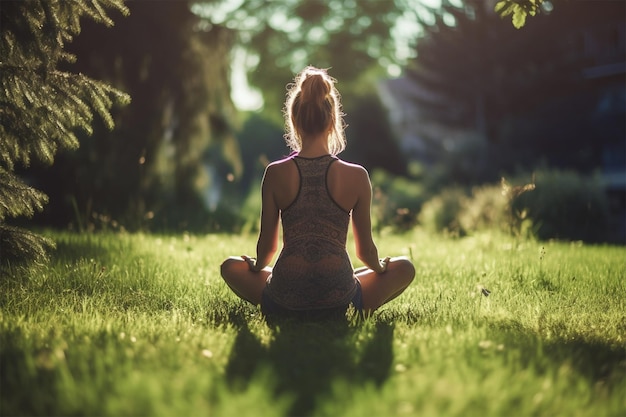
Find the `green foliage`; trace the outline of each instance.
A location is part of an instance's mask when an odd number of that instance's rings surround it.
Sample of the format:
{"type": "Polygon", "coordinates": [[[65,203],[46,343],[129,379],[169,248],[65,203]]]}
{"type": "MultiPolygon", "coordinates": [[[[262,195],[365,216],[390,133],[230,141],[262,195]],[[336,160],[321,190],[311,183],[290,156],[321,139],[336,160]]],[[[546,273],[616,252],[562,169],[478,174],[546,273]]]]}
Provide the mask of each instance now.
{"type": "Polygon", "coordinates": [[[104,83],[89,78],[83,75],[60,71],[60,65],[74,61],[75,57],[65,50],[66,46],[81,31],[80,20],[83,15],[109,26],[113,23],[105,12],[106,7],[128,12],[122,0],[101,0],[89,1],[34,0],[0,2],[0,131],[0,232],[2,236],[0,243],[1,261],[9,261],[7,256],[29,259],[41,257],[49,242],[29,232],[5,225],[6,217],[31,216],[47,202],[44,194],[25,184],[13,173],[18,166],[26,168],[34,161],[52,164],[55,154],[62,149],[74,149],[79,145],[76,133],[79,129],[88,134],[92,132],[93,116],[96,112],[110,129],[114,124],[109,111],[114,103],[123,103],[129,100],[128,96],[104,83]]]}
{"type": "Polygon", "coordinates": [[[6,169],[13,170],[16,162],[28,167],[32,158],[51,164],[58,149],[73,149],[79,146],[75,131],[79,128],[88,133],[92,132],[93,111],[97,112],[109,127],[114,126],[109,111],[114,102],[127,101],[127,96],[103,83],[91,79],[80,74],[73,74],[57,70],[61,62],[72,62],[76,58],[65,51],[65,44],[80,32],[79,19],[84,13],[102,23],[113,24],[103,13],[103,7],[114,7],[126,11],[122,1],[98,1],[90,3],[83,1],[68,2],[58,1],[30,1],[26,2],[2,2],[0,52],[2,56],[0,86],[2,108],[0,138],[0,156],[6,169]]]}
{"type": "Polygon", "coordinates": [[[28,271],[0,282],[0,402],[2,415],[90,415],[113,416],[146,415],[285,416],[289,415],[396,416],[620,415],[623,411],[626,374],[623,340],[625,329],[623,302],[626,296],[623,274],[624,247],[525,241],[489,233],[451,240],[418,232],[387,236],[377,244],[386,253],[411,255],[420,273],[407,291],[363,322],[310,323],[284,322],[272,327],[263,321],[258,308],[238,300],[219,277],[219,264],[226,256],[254,250],[253,236],[225,235],[53,234],[59,246],[51,263],[36,273],[28,271]]]}
{"type": "Polygon", "coordinates": [[[14,218],[20,216],[32,217],[36,211],[41,211],[48,200],[46,195],[28,186],[12,173],[4,170],[0,165],[0,268],[8,264],[23,264],[31,262],[44,262],[47,258],[47,250],[54,246],[52,241],[23,229],[8,225],[4,222],[9,218],[14,218]]]}
{"type": "Polygon", "coordinates": [[[540,11],[543,0],[500,0],[495,4],[494,11],[503,18],[510,15],[512,19],[512,23],[515,28],[519,29],[525,25],[527,15],[534,16],[540,11]]]}
{"type": "Polygon", "coordinates": [[[389,227],[396,231],[401,232],[409,230],[415,226],[421,206],[430,195],[419,164],[409,164],[409,175],[394,175],[383,169],[375,169],[371,174],[371,179],[373,190],[373,197],[372,218],[374,227],[379,233],[389,227]]]}
{"type": "Polygon", "coordinates": [[[526,210],[518,210],[515,206],[520,196],[535,189],[534,182],[527,183],[516,179],[522,184],[516,185],[511,185],[503,177],[499,185],[485,185],[472,188],[470,196],[463,201],[463,207],[458,216],[458,221],[464,231],[471,233],[488,231],[501,232],[520,238],[534,238],[532,220],[528,218],[526,210]]]}
{"type": "Polygon", "coordinates": [[[262,179],[258,178],[258,184],[253,185],[244,201],[240,206],[239,213],[243,221],[242,233],[246,234],[249,233],[253,234],[258,233],[260,226],[260,217],[262,200],[260,183],[262,179]]]}
{"type": "Polygon", "coordinates": [[[464,191],[458,188],[447,188],[424,203],[419,214],[419,223],[427,230],[432,232],[449,234],[453,236],[458,236],[463,235],[467,232],[463,228],[459,220],[460,215],[466,205],[467,197],[464,191]]]}
{"type": "Polygon", "coordinates": [[[234,135],[237,128],[237,116],[230,98],[230,59],[236,35],[227,27],[202,25],[201,19],[190,11],[190,1],[130,1],[127,5],[131,15],[116,20],[116,25],[110,29],[89,21],[84,24],[80,36],[68,47],[78,60],[70,67],[74,70],[104,81],[131,94],[134,100],[129,105],[114,111],[116,127],[112,132],[97,125],[91,138],[82,140],[79,152],[59,155],[63,163],[39,174],[39,179],[55,198],[44,221],[63,227],[74,220],[69,202],[75,201],[79,211],[89,220],[100,213],[113,219],[129,230],[183,230],[194,228],[201,230],[210,222],[210,208],[204,202],[208,194],[221,187],[228,175],[240,180],[243,169],[239,148],[234,135]],[[59,184],[49,179],[54,176],[77,176],[81,181],[59,184]],[[107,39],[107,44],[94,48],[103,39],[107,39]]]}
{"type": "Polygon", "coordinates": [[[374,170],[371,176],[374,193],[372,214],[374,226],[379,232],[388,227],[398,232],[404,232],[410,230],[419,223],[428,231],[437,233],[441,232],[457,235],[487,230],[498,230],[515,235],[526,235],[529,225],[524,213],[514,212],[512,203],[523,193],[533,188],[535,184],[527,184],[511,186],[503,178],[501,183],[496,185],[489,184],[473,187],[470,194],[460,187],[445,187],[450,180],[443,168],[431,167],[426,169],[418,163],[414,162],[409,165],[409,174],[405,176],[394,176],[383,170],[374,170]]]}
{"type": "Polygon", "coordinates": [[[519,238],[558,239],[591,242],[605,242],[610,241],[608,230],[609,216],[608,200],[600,179],[594,176],[586,176],[570,171],[540,169],[533,174],[530,183],[524,175],[514,178],[510,183],[504,179],[498,184],[474,187],[469,195],[459,188],[445,188],[438,194],[423,204],[419,216],[420,224],[429,231],[450,233],[454,235],[473,234],[487,230],[503,232],[519,238]]]}
{"type": "Polygon", "coordinates": [[[571,171],[541,170],[536,173],[536,188],[531,192],[523,194],[515,201],[513,208],[518,212],[524,212],[536,227],[536,235],[541,239],[547,239],[554,238],[568,240],[581,240],[589,242],[600,242],[606,239],[609,220],[609,210],[607,197],[601,179],[596,176],[585,176],[571,171]]]}
{"type": "Polygon", "coordinates": [[[48,200],[47,196],[41,192],[36,190],[22,182],[17,176],[10,172],[5,170],[0,165],[0,222],[4,222],[8,218],[14,218],[20,216],[32,217],[36,211],[41,211],[48,200]]]}
{"type": "Polygon", "coordinates": [[[50,239],[24,229],[1,223],[0,224],[0,259],[2,263],[0,266],[0,272],[6,272],[5,268],[17,266],[29,266],[35,264],[42,264],[49,260],[48,251],[56,246],[54,241],[50,239]]]}
{"type": "Polygon", "coordinates": [[[247,193],[250,188],[258,189],[260,186],[260,181],[265,168],[269,162],[282,158],[290,152],[283,138],[284,130],[282,122],[278,123],[273,123],[262,115],[258,113],[253,113],[248,115],[242,127],[236,134],[241,153],[242,163],[244,168],[240,183],[242,192],[247,193]]]}
{"type": "Polygon", "coordinates": [[[485,185],[472,188],[471,195],[468,199],[464,200],[464,207],[458,214],[458,222],[462,229],[466,231],[473,231],[496,230],[507,232],[511,232],[510,207],[502,186],[498,185],[485,185]]]}
{"type": "Polygon", "coordinates": [[[277,123],[281,121],[280,110],[284,103],[285,84],[299,71],[307,65],[313,65],[324,68],[332,68],[331,74],[340,81],[342,94],[346,96],[359,87],[364,73],[371,71],[384,76],[386,64],[398,63],[392,28],[399,17],[405,13],[412,13],[425,8],[421,4],[398,2],[394,5],[385,1],[353,1],[325,0],[267,1],[257,0],[238,2],[221,0],[210,2],[198,2],[192,9],[215,26],[226,26],[238,32],[238,45],[245,50],[250,57],[247,70],[252,84],[262,90],[265,103],[265,114],[277,123]]]}

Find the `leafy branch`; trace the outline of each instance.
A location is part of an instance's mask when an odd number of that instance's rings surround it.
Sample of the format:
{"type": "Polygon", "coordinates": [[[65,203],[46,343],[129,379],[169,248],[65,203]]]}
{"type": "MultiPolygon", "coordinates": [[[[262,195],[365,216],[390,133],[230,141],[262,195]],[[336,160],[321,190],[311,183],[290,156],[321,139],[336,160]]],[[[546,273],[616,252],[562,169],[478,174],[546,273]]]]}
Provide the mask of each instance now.
{"type": "Polygon", "coordinates": [[[511,16],[513,26],[518,29],[522,28],[526,22],[527,16],[534,16],[541,12],[545,0],[502,0],[497,2],[493,10],[502,17],[511,16]]]}

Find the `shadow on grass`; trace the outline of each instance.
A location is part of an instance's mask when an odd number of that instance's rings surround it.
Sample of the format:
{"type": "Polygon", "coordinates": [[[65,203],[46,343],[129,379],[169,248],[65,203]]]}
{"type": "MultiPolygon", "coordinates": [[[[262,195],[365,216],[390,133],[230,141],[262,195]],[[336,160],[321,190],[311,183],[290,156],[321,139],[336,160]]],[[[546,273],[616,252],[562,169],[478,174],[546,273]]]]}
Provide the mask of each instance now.
{"type": "Polygon", "coordinates": [[[621,385],[626,377],[626,350],[623,344],[613,343],[579,334],[573,334],[565,326],[558,323],[554,323],[538,332],[534,329],[528,329],[516,321],[494,322],[492,337],[510,346],[513,345],[519,353],[519,361],[525,367],[531,367],[542,373],[555,368],[555,364],[568,367],[591,382],[594,386],[602,386],[611,391],[621,385]]]}
{"type": "Polygon", "coordinates": [[[382,385],[389,376],[393,360],[392,345],[394,328],[392,324],[384,322],[375,322],[358,325],[342,321],[298,321],[294,319],[283,321],[271,326],[271,338],[265,343],[251,331],[247,323],[243,320],[235,322],[238,327],[238,332],[226,370],[229,383],[234,389],[245,390],[249,385],[260,382],[254,377],[260,374],[272,376],[274,395],[281,398],[287,396],[293,400],[287,415],[305,416],[314,414],[318,406],[333,395],[333,384],[340,381],[349,386],[362,386],[366,384],[382,385]]]}

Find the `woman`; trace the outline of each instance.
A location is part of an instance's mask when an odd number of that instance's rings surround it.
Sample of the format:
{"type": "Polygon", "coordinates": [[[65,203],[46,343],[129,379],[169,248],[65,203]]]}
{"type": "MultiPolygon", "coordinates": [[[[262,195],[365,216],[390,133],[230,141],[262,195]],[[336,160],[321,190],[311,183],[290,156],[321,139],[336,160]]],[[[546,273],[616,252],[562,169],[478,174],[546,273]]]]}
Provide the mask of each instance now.
{"type": "Polygon", "coordinates": [[[336,157],[346,146],[339,93],[334,84],[335,80],[324,70],[308,67],[296,76],[294,83],[289,85],[284,114],[287,128],[286,143],[294,151],[289,157],[269,164],[265,171],[262,183],[262,204],[260,233],[258,238],[256,258],[245,256],[228,258],[221,266],[221,275],[230,288],[240,297],[256,305],[260,304],[264,315],[300,315],[345,312],[351,302],[356,309],[369,314],[404,291],[414,278],[415,271],[411,262],[405,257],[387,257],[381,260],[372,237],[370,216],[372,191],[368,172],[361,166],[346,162],[336,157]],[[346,247],[346,239],[351,216],[357,256],[366,265],[354,271],[346,247]],[[279,217],[283,228],[283,248],[273,268],[269,266],[277,250],[279,233],[279,217]]]}

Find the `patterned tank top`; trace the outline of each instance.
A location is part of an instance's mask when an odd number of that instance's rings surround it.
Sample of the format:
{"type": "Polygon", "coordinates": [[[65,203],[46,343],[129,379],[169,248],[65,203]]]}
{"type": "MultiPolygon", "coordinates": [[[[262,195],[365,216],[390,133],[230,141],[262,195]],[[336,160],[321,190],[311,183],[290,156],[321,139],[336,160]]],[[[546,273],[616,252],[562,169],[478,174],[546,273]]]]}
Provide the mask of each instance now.
{"type": "Polygon", "coordinates": [[[346,239],[351,214],[338,205],[330,195],[327,185],[327,176],[330,165],[338,159],[334,156],[326,155],[318,158],[306,158],[295,156],[291,158],[298,169],[300,180],[300,188],[294,201],[281,214],[283,233],[283,247],[267,283],[267,295],[275,302],[286,308],[296,310],[309,310],[338,307],[349,304],[357,289],[357,284],[350,258],[346,250],[346,239]]]}

